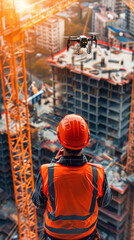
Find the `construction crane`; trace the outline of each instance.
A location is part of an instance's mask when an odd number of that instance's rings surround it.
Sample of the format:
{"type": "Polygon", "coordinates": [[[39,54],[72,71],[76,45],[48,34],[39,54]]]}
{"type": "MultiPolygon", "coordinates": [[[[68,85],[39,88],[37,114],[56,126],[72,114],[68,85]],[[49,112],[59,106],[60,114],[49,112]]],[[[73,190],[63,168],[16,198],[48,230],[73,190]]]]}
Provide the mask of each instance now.
{"type": "Polygon", "coordinates": [[[89,8],[86,20],[83,32],[83,35],[85,35],[87,28],[87,23],[88,25],[89,18],[91,15],[91,9],[89,8]]]}
{"type": "Polygon", "coordinates": [[[19,16],[15,8],[15,0],[0,0],[0,67],[3,97],[7,127],[8,138],[11,162],[14,189],[16,208],[18,218],[19,240],[26,240],[30,239],[33,240],[38,239],[37,228],[36,210],[31,199],[31,194],[34,190],[33,170],[32,161],[31,146],[30,129],[27,96],[27,89],[24,48],[24,32],[38,23],[66,8],[77,0],[64,0],[55,2],[54,5],[42,10],[43,0],[31,5],[28,11],[29,14],[26,20],[21,21],[19,16]]]}
{"type": "Polygon", "coordinates": [[[132,0],[123,0],[123,1],[127,7],[128,6],[133,12],[134,10],[134,1],[132,0]]]}
{"type": "MultiPolygon", "coordinates": [[[[133,70],[132,86],[131,104],[130,115],[129,133],[128,143],[127,160],[126,167],[126,171],[129,173],[134,173],[134,72],[133,70]]],[[[128,7],[134,12],[134,1],[130,0],[123,0],[123,1],[126,5],[128,7]]]]}
{"type": "MultiPolygon", "coordinates": [[[[83,31],[83,35],[85,35],[87,28],[88,22],[91,15],[91,8],[89,8],[86,20],[83,31]]],[[[79,6],[80,10],[80,18],[82,21],[82,11],[83,7],[78,1],[77,4],[79,6]]]]}
{"type": "MultiPolygon", "coordinates": [[[[126,166],[126,170],[128,174],[134,174],[134,70],[133,68],[132,86],[131,102],[130,115],[129,132],[128,143],[127,160],[126,166]]],[[[130,205],[130,209],[131,213],[128,220],[129,228],[129,239],[132,240],[134,239],[134,195],[133,186],[131,186],[131,189],[129,194],[130,198],[129,205],[130,205]]],[[[123,1],[126,5],[128,7],[134,12],[134,1],[130,0],[123,0],[123,1]]]]}

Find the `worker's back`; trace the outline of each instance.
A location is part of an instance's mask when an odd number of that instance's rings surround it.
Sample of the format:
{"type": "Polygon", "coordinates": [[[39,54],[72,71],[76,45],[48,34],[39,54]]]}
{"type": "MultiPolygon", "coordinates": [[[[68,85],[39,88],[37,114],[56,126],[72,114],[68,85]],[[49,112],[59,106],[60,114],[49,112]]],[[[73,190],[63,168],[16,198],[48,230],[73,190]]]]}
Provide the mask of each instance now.
{"type": "Polygon", "coordinates": [[[49,164],[42,165],[41,169],[41,173],[43,182],[43,193],[47,196],[48,200],[47,210],[45,212],[45,216],[47,232],[52,236],[61,239],[75,239],[82,238],[92,233],[96,227],[98,212],[98,207],[97,198],[102,195],[102,188],[104,177],[104,171],[101,166],[97,166],[86,163],[82,166],[65,166],[59,163],[47,165],[49,164]],[[48,182],[45,180],[48,179],[48,182]],[[96,184],[99,183],[99,185],[96,184]]]}
{"type": "Polygon", "coordinates": [[[88,163],[86,157],[82,154],[82,150],[89,143],[90,137],[90,132],[87,123],[81,116],[74,114],[69,114],[62,119],[57,129],[57,136],[63,147],[59,151],[51,163],[42,165],[35,184],[35,190],[32,196],[32,200],[37,207],[45,209],[45,218],[44,239],[48,240],[57,240],[61,239],[72,240],[78,239],[85,240],[95,240],[100,238],[96,231],[96,227],[98,214],[98,206],[107,206],[111,200],[111,193],[103,167],[100,165],[96,165],[88,163]]]}

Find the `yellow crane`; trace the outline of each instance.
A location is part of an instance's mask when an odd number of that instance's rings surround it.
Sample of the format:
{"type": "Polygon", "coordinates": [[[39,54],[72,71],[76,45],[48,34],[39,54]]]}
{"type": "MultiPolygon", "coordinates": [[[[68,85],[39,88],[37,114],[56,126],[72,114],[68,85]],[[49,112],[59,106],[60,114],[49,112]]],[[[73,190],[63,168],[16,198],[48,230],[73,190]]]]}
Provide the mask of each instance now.
{"type": "Polygon", "coordinates": [[[30,129],[27,96],[26,70],[25,67],[24,42],[24,32],[36,24],[55,14],[69,6],[77,0],[65,0],[55,1],[53,6],[50,6],[46,9],[42,10],[42,5],[44,1],[39,1],[29,7],[29,9],[24,9],[24,15],[29,13],[27,20],[20,20],[20,12],[16,13],[15,0],[0,0],[0,69],[4,103],[8,137],[12,171],[16,208],[18,217],[19,239],[22,240],[33,240],[38,239],[37,228],[36,210],[31,200],[31,194],[34,189],[33,171],[31,149],[30,129]]]}

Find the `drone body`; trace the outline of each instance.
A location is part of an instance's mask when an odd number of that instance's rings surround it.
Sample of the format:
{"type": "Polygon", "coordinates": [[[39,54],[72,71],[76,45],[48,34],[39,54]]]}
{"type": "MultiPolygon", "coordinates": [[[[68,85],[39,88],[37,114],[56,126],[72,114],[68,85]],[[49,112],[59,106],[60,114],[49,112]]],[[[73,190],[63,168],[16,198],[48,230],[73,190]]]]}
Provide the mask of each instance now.
{"type": "Polygon", "coordinates": [[[76,42],[78,42],[77,50],[77,54],[79,54],[80,47],[81,48],[87,48],[87,53],[91,53],[91,47],[93,43],[94,42],[95,42],[95,46],[97,46],[97,42],[96,35],[98,34],[94,33],[90,33],[90,38],[89,38],[84,35],[80,35],[80,37],[76,37],[74,36],[68,37],[67,44],[67,51],[69,50],[70,44],[71,41],[76,42]]]}

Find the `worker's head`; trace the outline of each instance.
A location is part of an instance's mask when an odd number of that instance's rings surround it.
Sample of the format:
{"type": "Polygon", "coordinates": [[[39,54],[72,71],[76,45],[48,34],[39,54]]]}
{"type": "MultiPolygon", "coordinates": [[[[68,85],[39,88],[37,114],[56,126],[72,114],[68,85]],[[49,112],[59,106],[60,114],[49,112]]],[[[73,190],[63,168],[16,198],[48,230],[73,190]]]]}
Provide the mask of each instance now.
{"type": "Polygon", "coordinates": [[[76,154],[80,152],[82,148],[84,148],[88,143],[90,139],[90,132],[88,128],[88,126],[85,120],[79,115],[73,114],[69,114],[64,117],[59,124],[58,128],[57,129],[57,134],[59,141],[68,152],[73,154],[77,153],[76,154]]]}
{"type": "Polygon", "coordinates": [[[34,82],[33,80],[32,85],[35,85],[35,81],[34,82]]]}

